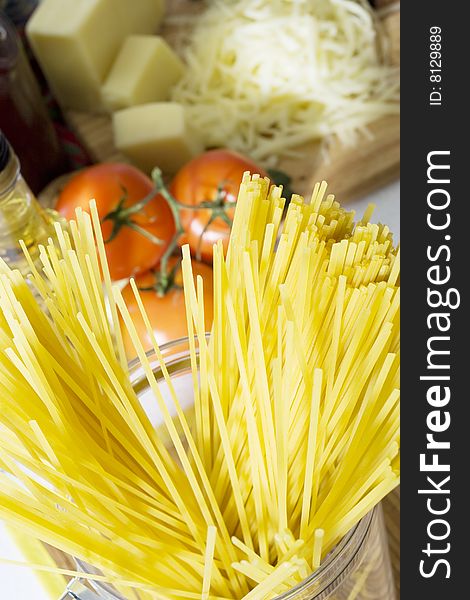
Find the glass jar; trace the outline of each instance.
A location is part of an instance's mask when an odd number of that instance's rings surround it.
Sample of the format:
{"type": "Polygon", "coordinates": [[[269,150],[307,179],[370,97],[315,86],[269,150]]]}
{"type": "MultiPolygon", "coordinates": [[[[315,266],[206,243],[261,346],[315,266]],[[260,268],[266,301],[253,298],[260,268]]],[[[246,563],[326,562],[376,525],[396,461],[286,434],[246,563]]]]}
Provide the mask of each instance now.
{"type": "Polygon", "coordinates": [[[50,181],[68,169],[67,162],[39,88],[20,39],[10,21],[0,12],[0,127],[9,140],[21,162],[23,173],[31,188],[35,193],[39,193],[50,181]]]}
{"type": "MultiPolygon", "coordinates": [[[[276,600],[395,600],[395,594],[387,541],[381,506],[379,505],[363,518],[341,541],[327,556],[317,571],[293,589],[276,598],[276,600]]],[[[190,410],[192,405],[192,377],[188,343],[187,339],[180,339],[162,346],[161,350],[178,396],[185,410],[190,410]]],[[[140,363],[136,360],[131,363],[130,368],[131,381],[154,427],[159,428],[163,423],[140,363]]],[[[128,600],[110,586],[99,583],[93,583],[93,593],[79,581],[75,580],[62,598],[80,600],[128,600]]],[[[171,410],[171,399],[157,357],[152,353],[148,353],[151,365],[161,387],[162,393],[171,410]]],[[[77,560],[78,567],[89,573],[99,573],[96,570],[77,560]]],[[[140,599],[139,593],[134,596],[140,599]]]]}
{"type": "Polygon", "coordinates": [[[38,245],[47,243],[48,238],[54,236],[53,220],[55,215],[54,211],[43,210],[22,175],[19,160],[0,129],[0,257],[12,268],[16,268],[25,273],[30,270],[22,250],[19,244],[19,240],[23,241],[28,249],[33,260],[37,260],[39,253],[38,245]]]}

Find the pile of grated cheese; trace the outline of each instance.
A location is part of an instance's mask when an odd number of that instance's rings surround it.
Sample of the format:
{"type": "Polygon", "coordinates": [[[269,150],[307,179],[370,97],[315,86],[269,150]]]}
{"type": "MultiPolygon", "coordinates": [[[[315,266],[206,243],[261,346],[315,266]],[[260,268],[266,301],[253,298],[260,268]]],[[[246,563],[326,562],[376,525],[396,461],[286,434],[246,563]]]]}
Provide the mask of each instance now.
{"type": "Polygon", "coordinates": [[[181,50],[187,63],[186,73],[172,91],[172,99],[185,105],[192,126],[199,130],[207,147],[224,146],[240,151],[267,165],[275,165],[280,155],[295,155],[300,145],[335,134],[346,144],[354,142],[359,131],[381,116],[399,113],[399,80],[396,68],[383,63],[383,40],[367,0],[210,0],[205,11],[194,22],[189,41],[181,50]]]}

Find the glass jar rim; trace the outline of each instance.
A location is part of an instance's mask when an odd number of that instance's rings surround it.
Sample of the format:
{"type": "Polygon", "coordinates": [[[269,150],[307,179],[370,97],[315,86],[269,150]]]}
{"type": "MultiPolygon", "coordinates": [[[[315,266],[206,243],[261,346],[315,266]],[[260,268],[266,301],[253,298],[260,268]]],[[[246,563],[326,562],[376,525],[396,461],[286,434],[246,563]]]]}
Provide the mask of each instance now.
{"type": "MultiPolygon", "coordinates": [[[[294,600],[296,595],[312,589],[312,600],[327,590],[337,578],[343,579],[354,567],[359,553],[362,548],[370,530],[373,518],[379,507],[375,507],[358,522],[340,541],[328,554],[318,569],[293,588],[274,598],[273,600],[294,600]],[[339,571],[337,567],[346,551],[350,555],[346,564],[342,565],[339,571]]],[[[189,350],[182,350],[173,357],[167,355],[172,349],[179,348],[185,345],[189,347],[189,337],[183,337],[160,345],[160,351],[164,359],[168,358],[173,361],[186,360],[189,356],[189,350]]],[[[132,384],[136,386],[136,382],[132,381],[132,377],[141,365],[140,361],[137,357],[130,361],[128,366],[132,384]]],[[[95,583],[96,589],[101,590],[109,594],[114,594],[115,600],[121,600],[120,596],[115,593],[105,584],[95,583]]],[[[148,359],[156,358],[156,354],[153,349],[146,352],[148,359]]],[[[77,560],[78,565],[83,569],[87,570],[88,565],[77,560]]],[[[207,340],[211,333],[206,333],[207,340]]]]}

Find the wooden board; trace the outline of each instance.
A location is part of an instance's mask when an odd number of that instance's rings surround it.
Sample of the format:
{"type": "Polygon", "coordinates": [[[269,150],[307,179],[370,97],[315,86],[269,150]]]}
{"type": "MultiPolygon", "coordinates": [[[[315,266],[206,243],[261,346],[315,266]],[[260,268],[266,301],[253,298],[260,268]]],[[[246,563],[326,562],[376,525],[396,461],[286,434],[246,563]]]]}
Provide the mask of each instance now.
{"type": "MultiPolygon", "coordinates": [[[[293,178],[292,190],[305,196],[309,196],[315,182],[324,179],[328,181],[330,190],[335,194],[341,202],[346,202],[379,188],[398,177],[400,157],[399,150],[399,116],[381,119],[370,126],[370,136],[361,136],[356,145],[348,147],[341,146],[335,139],[328,139],[321,143],[304,146],[304,159],[282,160],[279,167],[293,178]]],[[[66,118],[74,130],[94,161],[127,161],[114,147],[110,116],[101,114],[93,114],[74,111],[66,111],[66,118]]],[[[388,0],[379,0],[378,13],[390,39],[390,61],[395,64],[399,64],[399,3],[388,0]]],[[[168,5],[168,19],[161,33],[171,42],[175,35],[181,35],[181,28],[171,24],[171,17],[200,11],[203,3],[192,0],[169,0],[168,5]]]]}

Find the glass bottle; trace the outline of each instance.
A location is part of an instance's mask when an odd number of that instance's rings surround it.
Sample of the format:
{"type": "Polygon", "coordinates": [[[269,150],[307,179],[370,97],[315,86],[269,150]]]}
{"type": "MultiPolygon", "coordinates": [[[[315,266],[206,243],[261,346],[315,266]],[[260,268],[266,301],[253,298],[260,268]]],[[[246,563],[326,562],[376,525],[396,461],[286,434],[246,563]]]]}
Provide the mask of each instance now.
{"type": "Polygon", "coordinates": [[[17,268],[24,273],[28,271],[26,260],[19,244],[19,240],[23,240],[34,261],[38,255],[38,244],[45,244],[53,232],[52,216],[43,210],[22,176],[19,161],[4,135],[0,129],[0,256],[11,268],[17,268]]]}
{"type": "Polygon", "coordinates": [[[0,0],[0,10],[3,10],[8,17],[14,24],[17,29],[22,29],[30,16],[37,6],[38,4],[38,0],[0,0]]]}
{"type": "Polygon", "coordinates": [[[23,173],[33,191],[38,193],[53,179],[68,170],[68,164],[41,94],[39,87],[27,58],[20,39],[12,23],[0,11],[0,128],[9,139],[21,161],[23,173]]]}

